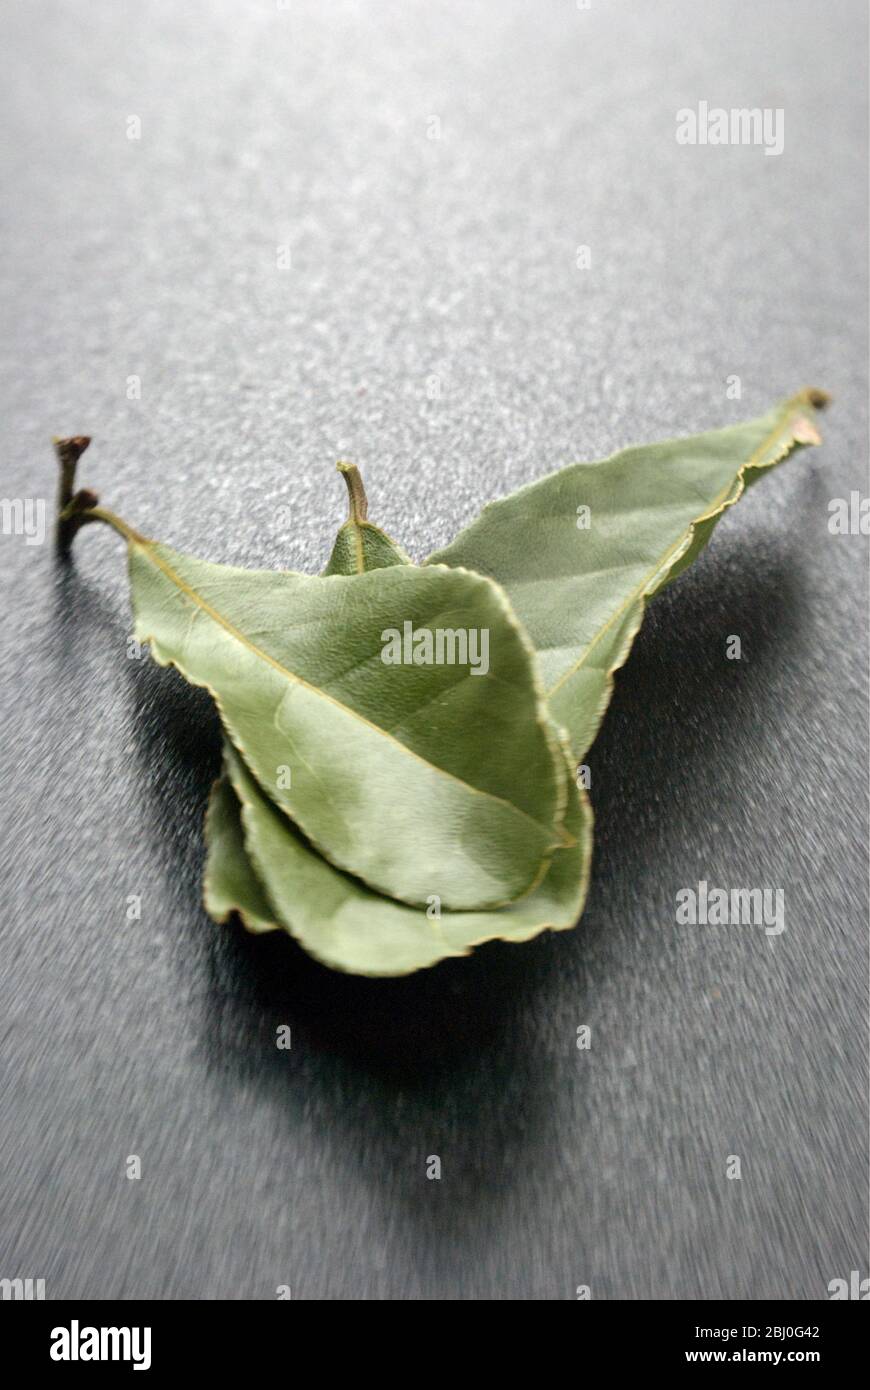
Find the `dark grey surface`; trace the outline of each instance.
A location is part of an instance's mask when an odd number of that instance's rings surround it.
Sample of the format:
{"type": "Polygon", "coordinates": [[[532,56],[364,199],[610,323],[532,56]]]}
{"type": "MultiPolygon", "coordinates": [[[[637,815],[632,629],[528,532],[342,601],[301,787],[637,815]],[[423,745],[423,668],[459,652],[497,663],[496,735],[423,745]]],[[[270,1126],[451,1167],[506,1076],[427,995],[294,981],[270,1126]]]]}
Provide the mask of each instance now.
{"type": "Polygon", "coordinates": [[[867,1269],[867,1096],[866,541],[828,534],[828,500],[867,486],[867,20],[863,3],[518,3],[142,3],[5,6],[3,278],[4,496],[53,496],[51,434],[92,432],[82,478],[145,531],[220,561],[319,569],[344,506],[332,462],[348,456],[365,469],[374,515],[419,557],[446,540],[491,496],[573,459],[754,414],[807,382],[835,392],[824,445],[769,477],[725,519],[702,562],[653,606],[592,757],[598,837],[589,907],[579,930],[518,947],[493,947],[405,981],[373,983],[330,975],[285,940],[256,941],[208,922],[199,905],[202,812],[219,745],[210,705],[173,675],[127,657],[128,608],[120,549],[106,534],[84,534],[68,570],[44,547],[0,537],[3,593],[0,1277],[44,1277],[48,1296],[271,1299],[282,1283],[298,1298],[571,1298],[586,1283],[595,1298],[826,1298],[829,1280],[867,1269]],[[675,926],[674,893],[699,881],[785,889],[787,931],[675,926]],[[697,102],[784,108],[786,149],[678,147],[674,111],[697,102]],[[741,634],[745,660],[725,661],[725,638],[741,634]],[[142,921],[125,920],[127,895],[142,895],[142,921]],[[273,1046],[280,1023],[292,1025],[292,1052],[273,1046]],[[725,400],[728,374],[742,376],[743,400],[725,400]],[[742,1180],[725,1180],[727,1155],[742,1156],[742,1180]],[[594,1030],[589,1054],[574,1047],[580,1023],[594,1030]],[[125,1178],[126,1155],[141,1155],[142,1180],[125,1178]],[[577,245],[592,247],[592,269],[575,268],[577,245]],[[444,1164],[440,1183],[424,1177],[429,1154],[444,1164]],[[142,118],[142,140],[126,139],[127,116],[142,118]],[[291,246],[292,269],[275,268],[280,244],[291,246]]]}

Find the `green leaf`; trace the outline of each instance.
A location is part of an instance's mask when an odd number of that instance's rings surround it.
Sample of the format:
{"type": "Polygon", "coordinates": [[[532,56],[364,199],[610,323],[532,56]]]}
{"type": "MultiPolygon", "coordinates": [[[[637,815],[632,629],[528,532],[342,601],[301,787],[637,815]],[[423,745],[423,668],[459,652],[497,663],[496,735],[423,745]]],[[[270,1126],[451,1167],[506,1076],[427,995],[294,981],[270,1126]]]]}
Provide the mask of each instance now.
{"type": "Polygon", "coordinates": [[[503,587],[537,652],[552,717],[568,731],[576,758],[581,759],[594,738],[610,698],[614,671],[625,662],[642,619],[646,601],[691,563],[710,536],[723,511],[737,501],[745,487],[798,446],[820,443],[813,412],[828,400],[823,392],[807,389],[758,420],[692,437],[630,448],[597,462],[573,464],[485,507],[480,517],[426,563],[464,566],[494,579],[503,587]]]}
{"type": "Polygon", "coordinates": [[[203,900],[206,911],[219,924],[226,923],[234,912],[238,913],[248,931],[259,933],[279,929],[274,913],[247,855],[239,813],[239,803],[225,773],[212,786],[205,821],[205,837],[207,852],[203,881],[203,900]]]}
{"type": "Polygon", "coordinates": [[[417,910],[374,893],[358,880],[337,870],[313,850],[264,794],[229,742],[225,743],[225,773],[219,784],[222,817],[236,817],[236,833],[210,840],[206,879],[220,879],[222,909],[234,895],[236,907],[248,929],[260,930],[264,890],[274,909],[274,915],[307,952],[331,968],[369,976],[402,976],[452,956],[466,955],[473,947],[489,940],[526,941],[546,929],[563,930],[574,926],[582,910],[587,887],[591,844],[591,809],[571,781],[566,825],[576,839],[573,847],[557,851],[542,883],[523,900],[490,912],[437,912],[435,902],[417,910]],[[243,817],[245,848],[239,828],[239,815],[243,817]],[[232,866],[218,861],[232,855],[232,866]]]}
{"type": "Polygon", "coordinates": [[[339,530],[329,562],[323,573],[325,577],[334,574],[349,575],[358,574],[398,564],[406,565],[412,562],[398,544],[382,530],[367,520],[367,502],[360,475],[354,465],[340,463],[336,466],[342,474],[348,487],[349,501],[349,518],[339,530]]]}
{"type": "Polygon", "coordinates": [[[188,680],[211,690],[228,733],[263,788],[327,858],[386,894],[417,905],[433,894],[456,909],[498,906],[531,890],[544,874],[551,852],[564,841],[565,766],[537,689],[533,655],[501,592],[490,581],[461,570],[398,565],[349,578],[234,569],[186,556],[126,529],[136,633],[159,664],[174,664],[188,680]],[[476,675],[471,664],[389,665],[382,660],[385,631],[403,633],[477,632],[488,641],[488,661],[476,675]]]}
{"type": "MultiPolygon", "coordinates": [[[[213,788],[206,828],[207,855],[204,876],[204,902],[211,916],[223,923],[234,907],[247,929],[256,932],[275,929],[280,914],[271,905],[245,845],[239,801],[226,768],[235,767],[235,780],[246,799],[247,835],[288,930],[308,952],[333,968],[376,976],[402,974],[431,965],[448,955],[463,954],[481,941],[500,934],[511,940],[525,939],[547,928],[562,929],[573,926],[580,914],[586,889],[591,848],[591,809],[572,784],[567,822],[577,839],[572,850],[559,850],[541,885],[515,905],[493,912],[432,914],[395,903],[329,865],[271,805],[229,743],[225,741],[225,771],[213,788]]],[[[349,482],[352,518],[341,528],[326,573],[355,574],[387,564],[411,563],[390,538],[354,513],[358,499],[349,482]]]]}
{"type": "Polygon", "coordinates": [[[336,574],[348,576],[397,565],[407,565],[412,562],[386,533],[371,523],[365,522],[361,523],[347,522],[339,530],[329,562],[323,573],[324,577],[336,574]]]}

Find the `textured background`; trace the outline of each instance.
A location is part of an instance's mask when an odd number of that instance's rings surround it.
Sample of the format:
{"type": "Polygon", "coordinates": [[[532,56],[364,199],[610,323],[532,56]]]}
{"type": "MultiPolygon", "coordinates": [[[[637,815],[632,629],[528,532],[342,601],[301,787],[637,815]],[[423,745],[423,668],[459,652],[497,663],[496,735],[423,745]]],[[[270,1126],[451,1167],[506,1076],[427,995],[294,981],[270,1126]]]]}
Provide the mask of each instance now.
{"type": "Polygon", "coordinates": [[[270,1299],[284,1282],[301,1298],[571,1298],[581,1282],[598,1298],[825,1298],[829,1280],[866,1267],[867,671],[866,540],[828,534],[828,500],[867,485],[867,19],[861,0],[686,3],[548,0],[353,4],[50,0],[5,7],[3,281],[4,497],[53,497],[52,433],[92,432],[81,478],[145,531],[220,561],[319,569],[345,505],[334,458],[362,465],[377,518],[419,557],[448,540],[487,498],[577,458],[758,413],[807,382],[835,393],[824,443],[768,478],[724,520],[703,560],[652,608],[591,759],[598,834],[590,903],[580,930],[519,947],[492,947],[409,980],[382,983],[331,976],[284,939],[256,941],[208,922],[199,905],[202,810],[219,748],[208,700],[126,651],[129,611],[119,545],[105,533],[86,533],[66,569],[46,546],[0,536],[3,596],[0,1277],[45,1277],[48,1296],[270,1299]],[[698,881],[785,889],[787,931],[770,940],[757,928],[676,927],[673,895],[698,881]],[[678,147],[674,112],[699,101],[785,108],[785,149],[678,147]],[[744,660],[725,661],[725,638],[742,636],[744,660]],[[727,1154],[742,1156],[742,1181],[724,1179],[727,1154]],[[743,401],[724,398],[728,374],[742,376],[743,401]],[[592,1051],[576,1051],[578,1024],[593,1026],[592,1051]],[[126,921],[127,895],[142,895],[142,921],[126,921]],[[292,1025],[292,1052],[273,1046],[280,1023],[292,1025]],[[442,1157],[441,1183],[424,1178],[428,1154],[442,1157]],[[128,1182],[123,1161],[136,1152],[144,1177],[128,1182]],[[575,268],[577,245],[591,247],[592,269],[575,268]]]}

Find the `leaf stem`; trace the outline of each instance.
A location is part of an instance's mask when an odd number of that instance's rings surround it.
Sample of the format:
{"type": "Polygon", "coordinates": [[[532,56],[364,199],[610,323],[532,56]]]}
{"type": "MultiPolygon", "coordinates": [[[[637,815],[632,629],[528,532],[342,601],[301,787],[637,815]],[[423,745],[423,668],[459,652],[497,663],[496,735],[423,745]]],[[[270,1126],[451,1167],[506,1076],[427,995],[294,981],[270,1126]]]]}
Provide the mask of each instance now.
{"type": "Polygon", "coordinates": [[[59,466],[57,541],[62,550],[67,547],[78,526],[71,527],[71,516],[64,516],[73,501],[75,488],[75,478],[78,461],[91,442],[88,435],[62,438],[53,438],[53,443],[59,466]]]}
{"type": "Polygon", "coordinates": [[[367,521],[367,497],[360,473],[356,465],[343,461],[339,461],[336,466],[343,477],[348,491],[349,513],[348,519],[356,523],[367,521]]]}
{"type": "Polygon", "coordinates": [[[58,548],[64,552],[68,550],[73,539],[81,527],[91,522],[101,522],[110,526],[129,542],[145,543],[147,539],[108,509],[100,506],[98,495],[89,489],[74,490],[78,460],[91,442],[89,436],[53,439],[60,470],[56,535],[58,548]]]}
{"type": "Polygon", "coordinates": [[[81,498],[94,498],[93,503],[89,505],[84,499],[70,516],[76,523],[75,530],[90,522],[98,522],[108,525],[127,541],[142,544],[149,544],[149,540],[112,511],[99,505],[95,493],[78,493],[73,500],[73,506],[81,498]]]}

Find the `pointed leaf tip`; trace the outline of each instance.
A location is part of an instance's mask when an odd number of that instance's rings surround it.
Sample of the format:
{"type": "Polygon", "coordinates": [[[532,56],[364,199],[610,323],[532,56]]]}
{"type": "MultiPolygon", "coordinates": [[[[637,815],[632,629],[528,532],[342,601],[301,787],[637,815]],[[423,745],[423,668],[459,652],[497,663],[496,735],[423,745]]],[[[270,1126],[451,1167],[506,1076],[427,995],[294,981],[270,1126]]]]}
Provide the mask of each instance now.
{"type": "Polygon", "coordinates": [[[783,461],[798,446],[822,443],[814,415],[831,401],[824,389],[806,386],[761,418],[687,438],[633,447],[593,463],[572,464],[488,506],[473,523],[427,561],[485,573],[502,586],[535,648],[552,715],[568,732],[579,761],[594,738],[610,698],[614,672],[625,662],[649,599],[687,567],[707,543],[720,517],[764,471],[783,461]]]}

